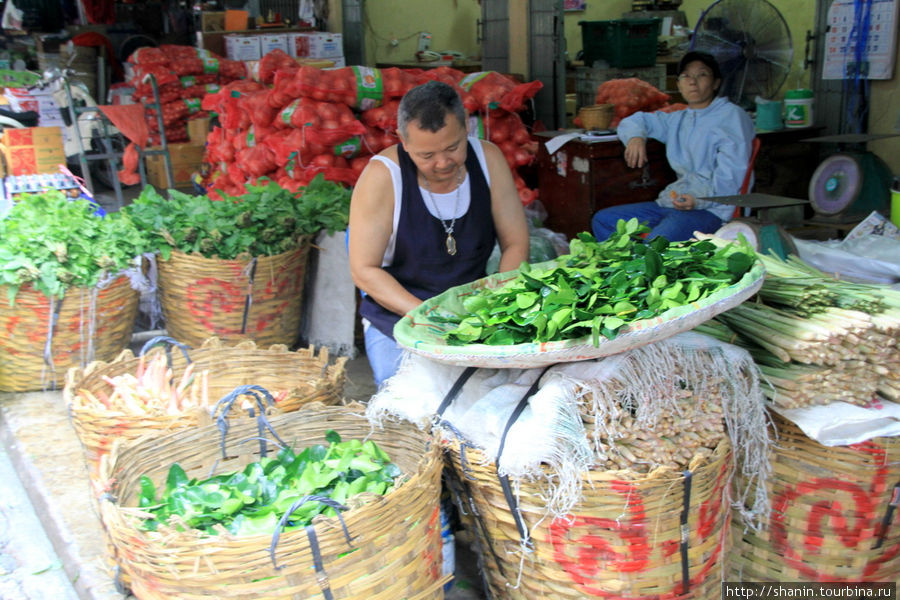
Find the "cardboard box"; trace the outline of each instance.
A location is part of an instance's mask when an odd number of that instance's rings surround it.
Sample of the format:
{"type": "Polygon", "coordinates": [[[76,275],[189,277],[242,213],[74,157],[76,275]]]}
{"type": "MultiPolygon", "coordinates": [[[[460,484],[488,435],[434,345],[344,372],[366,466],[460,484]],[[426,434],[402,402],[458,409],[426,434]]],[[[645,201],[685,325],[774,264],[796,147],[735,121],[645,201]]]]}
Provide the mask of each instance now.
{"type": "Polygon", "coordinates": [[[284,33],[282,34],[263,34],[258,36],[260,40],[261,54],[263,56],[276,49],[288,53],[288,38],[289,34],[284,33]]]}
{"type": "Polygon", "coordinates": [[[289,55],[296,57],[329,58],[343,56],[342,34],[338,33],[312,32],[305,32],[292,34],[288,51],[289,55]]]}
{"type": "Polygon", "coordinates": [[[192,144],[202,145],[206,143],[209,132],[211,117],[202,117],[195,119],[191,119],[187,121],[188,138],[192,144]]]}
{"type": "Polygon", "coordinates": [[[327,68],[341,68],[346,67],[346,61],[344,56],[337,57],[330,57],[328,60],[332,62],[332,66],[327,68]]]}
{"type": "Polygon", "coordinates": [[[244,36],[231,34],[224,36],[226,52],[226,57],[231,60],[245,61],[260,60],[261,56],[261,49],[259,37],[254,35],[244,36]]]}
{"type": "MultiPolygon", "coordinates": [[[[191,175],[200,169],[203,162],[204,144],[186,143],[178,143],[174,144],[167,144],[171,161],[174,181],[172,186],[168,182],[165,169],[165,158],[161,155],[145,156],[145,163],[148,182],[158,188],[165,189],[171,187],[183,187],[191,185],[191,175]]],[[[159,149],[159,147],[152,147],[151,150],[159,149]]]]}
{"type": "Polygon", "coordinates": [[[225,31],[237,31],[246,30],[248,27],[248,22],[249,12],[245,10],[229,10],[231,9],[225,11],[224,24],[225,31]]]}
{"type": "Polygon", "coordinates": [[[61,128],[56,126],[18,129],[13,128],[4,130],[0,143],[7,173],[13,175],[25,175],[43,173],[55,173],[59,171],[59,165],[66,165],[61,128]]]}
{"type": "Polygon", "coordinates": [[[225,31],[226,14],[225,11],[206,11],[200,13],[201,31],[204,32],[216,32],[225,31]]]}

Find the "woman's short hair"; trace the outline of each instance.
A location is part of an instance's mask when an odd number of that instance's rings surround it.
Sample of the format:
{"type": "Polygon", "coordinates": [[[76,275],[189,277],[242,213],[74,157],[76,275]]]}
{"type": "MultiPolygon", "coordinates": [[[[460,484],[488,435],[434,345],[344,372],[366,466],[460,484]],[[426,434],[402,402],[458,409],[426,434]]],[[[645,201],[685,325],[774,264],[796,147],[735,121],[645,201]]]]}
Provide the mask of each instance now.
{"type": "Polygon", "coordinates": [[[415,121],[421,129],[428,131],[435,132],[443,128],[446,124],[446,115],[451,114],[457,118],[462,126],[466,127],[466,112],[459,94],[448,84],[436,81],[430,81],[411,89],[403,96],[398,108],[398,129],[401,135],[406,137],[409,123],[415,121]]]}
{"type": "Polygon", "coordinates": [[[678,75],[682,74],[687,67],[692,62],[699,61],[711,69],[714,79],[722,80],[722,74],[718,63],[714,57],[709,53],[698,51],[690,51],[681,58],[678,65],[678,75]]]}

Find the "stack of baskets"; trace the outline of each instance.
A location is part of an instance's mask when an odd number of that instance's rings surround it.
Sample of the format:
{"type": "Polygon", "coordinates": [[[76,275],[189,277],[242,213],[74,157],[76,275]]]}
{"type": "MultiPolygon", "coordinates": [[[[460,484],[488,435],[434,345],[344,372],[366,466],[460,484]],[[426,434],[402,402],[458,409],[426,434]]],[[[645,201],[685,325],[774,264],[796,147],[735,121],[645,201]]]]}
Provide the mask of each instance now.
{"type": "Polygon", "coordinates": [[[132,288],[129,277],[122,275],[104,288],[70,288],[63,297],[51,299],[29,286],[24,286],[18,291],[13,306],[6,302],[7,288],[0,285],[0,328],[4,333],[0,338],[0,392],[16,392],[54,389],[62,384],[67,370],[72,367],[83,367],[93,360],[110,360],[129,345],[138,308],[139,294],[132,288]]]}
{"type": "MultiPolygon", "coordinates": [[[[313,402],[329,405],[340,403],[343,392],[346,357],[339,357],[331,364],[327,349],[302,348],[292,353],[285,345],[273,345],[266,350],[249,341],[229,347],[216,338],[210,338],[199,349],[169,353],[175,380],[180,380],[191,359],[195,375],[208,370],[209,398],[213,403],[241,385],[259,385],[273,392],[282,392],[276,408],[282,412],[294,411],[313,402]]],[[[75,430],[83,445],[91,476],[95,477],[102,458],[116,441],[132,441],[144,436],[160,436],[178,429],[191,428],[210,422],[210,416],[201,410],[175,414],[130,414],[98,407],[87,400],[85,391],[100,397],[99,392],[111,390],[107,379],[136,371],[140,359],[126,349],[113,362],[94,362],[85,369],[73,369],[68,373],[64,394],[75,430]]],[[[154,348],[149,354],[161,352],[162,348],[154,348]]]]}
{"type": "Polygon", "coordinates": [[[761,532],[747,531],[737,523],[732,527],[735,549],[730,566],[731,580],[762,582],[884,582],[900,580],[900,532],[894,512],[900,492],[900,440],[896,437],[880,437],[846,447],[826,447],[806,436],[795,424],[776,414],[772,418],[778,432],[778,441],[772,456],[774,476],[768,481],[772,510],[767,527],[761,532]]]}
{"type": "Polygon", "coordinates": [[[141,492],[140,477],[145,474],[158,486],[164,482],[170,464],[177,461],[191,478],[235,471],[260,458],[259,449],[244,441],[259,436],[256,423],[240,419],[229,428],[224,458],[217,427],[209,426],[178,431],[154,440],[143,440],[122,449],[116,445],[101,470],[101,485],[110,491],[100,501],[101,518],[114,550],[115,560],[137,596],[144,600],[180,598],[314,598],[394,600],[398,598],[429,600],[442,597],[440,522],[438,513],[442,459],[438,442],[411,425],[389,424],[374,429],[357,407],[321,407],[273,417],[269,423],[282,439],[291,441],[297,449],[323,443],[327,431],[334,430],[344,439],[371,439],[386,451],[403,473],[402,479],[387,496],[362,497],[358,505],[341,514],[342,518],[318,516],[308,528],[285,532],[274,540],[272,535],[235,536],[224,533],[218,536],[206,536],[194,531],[163,526],[155,533],[141,529],[141,511],[134,507],[141,492]]]}

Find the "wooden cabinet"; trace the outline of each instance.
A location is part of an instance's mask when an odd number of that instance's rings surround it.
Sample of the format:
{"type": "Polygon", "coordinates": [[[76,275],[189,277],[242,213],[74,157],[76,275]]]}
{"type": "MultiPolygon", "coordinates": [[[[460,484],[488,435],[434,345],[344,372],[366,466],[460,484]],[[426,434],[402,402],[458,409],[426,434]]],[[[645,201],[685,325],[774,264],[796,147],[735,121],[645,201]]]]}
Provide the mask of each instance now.
{"type": "Polygon", "coordinates": [[[539,142],[537,161],[540,199],[548,214],[546,226],[571,238],[581,231],[589,231],[592,214],[602,208],[615,205],[655,200],[659,192],[676,178],[666,161],[664,145],[654,140],[647,140],[648,164],[641,169],[631,169],[626,166],[623,155],[624,148],[620,141],[570,140],[553,154],[548,153],[545,144],[550,138],[565,132],[543,132],[534,135],[539,142]]]}

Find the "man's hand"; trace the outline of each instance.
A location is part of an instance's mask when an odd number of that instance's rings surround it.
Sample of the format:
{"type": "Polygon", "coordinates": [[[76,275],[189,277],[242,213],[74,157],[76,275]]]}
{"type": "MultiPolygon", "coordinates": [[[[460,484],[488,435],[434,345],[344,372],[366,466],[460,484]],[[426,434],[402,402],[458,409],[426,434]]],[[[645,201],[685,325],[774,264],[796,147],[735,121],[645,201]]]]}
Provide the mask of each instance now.
{"type": "Polygon", "coordinates": [[[631,168],[638,168],[642,167],[647,163],[646,142],[646,138],[634,137],[629,140],[624,151],[624,156],[627,166],[631,168]]]}

